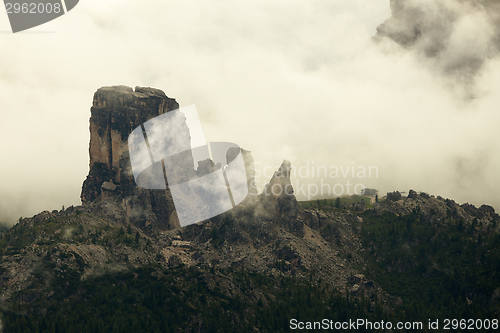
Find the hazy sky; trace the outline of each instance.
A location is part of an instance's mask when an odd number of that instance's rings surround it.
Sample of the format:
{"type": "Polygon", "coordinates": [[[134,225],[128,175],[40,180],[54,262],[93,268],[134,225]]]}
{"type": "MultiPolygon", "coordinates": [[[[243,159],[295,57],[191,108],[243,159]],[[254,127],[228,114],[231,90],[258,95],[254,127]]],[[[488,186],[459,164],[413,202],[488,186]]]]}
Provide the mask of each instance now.
{"type": "MultiPolygon", "coordinates": [[[[89,119],[93,93],[101,86],[118,85],[157,87],[177,100],[182,107],[195,103],[208,141],[228,141],[252,151],[259,173],[268,172],[257,180],[260,188],[284,159],[290,160],[296,171],[302,166],[302,177],[296,174],[291,184],[306,186],[320,180],[311,177],[320,165],[328,170],[322,182],[345,187],[346,181],[378,189],[383,193],[395,190],[406,191],[410,188],[478,205],[486,203],[499,209],[500,167],[498,131],[500,96],[500,62],[488,49],[492,29],[483,13],[470,12],[450,0],[446,1],[459,17],[450,24],[445,50],[439,58],[426,58],[418,47],[408,51],[389,41],[376,44],[371,41],[377,26],[390,16],[389,0],[228,1],[82,0],[72,11],[60,18],[25,32],[11,34],[6,13],[0,14],[0,37],[2,48],[0,67],[0,139],[1,144],[0,187],[0,220],[12,222],[21,216],[31,216],[39,212],[80,204],[81,186],[88,172],[89,119]],[[470,84],[447,72],[449,63],[475,52],[486,59],[470,84]],[[357,173],[366,168],[366,178],[357,173]],[[332,172],[338,170],[338,179],[332,172]]],[[[418,0],[425,5],[431,1],[418,0]]]]}

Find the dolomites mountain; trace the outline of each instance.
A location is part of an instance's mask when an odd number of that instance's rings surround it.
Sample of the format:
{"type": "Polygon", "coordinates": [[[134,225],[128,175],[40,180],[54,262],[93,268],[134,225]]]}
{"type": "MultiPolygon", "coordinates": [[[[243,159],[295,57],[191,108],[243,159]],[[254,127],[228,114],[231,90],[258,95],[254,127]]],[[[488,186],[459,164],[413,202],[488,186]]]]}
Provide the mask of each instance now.
{"type": "MultiPolygon", "coordinates": [[[[325,213],[317,209],[302,212],[294,195],[290,180],[291,163],[285,160],[261,193],[257,193],[254,182],[253,160],[249,151],[242,150],[250,193],[245,201],[231,210],[202,223],[179,228],[175,210],[169,190],[148,190],[136,187],[131,171],[127,142],[128,135],[133,129],[149,119],[179,107],[176,102],[156,88],[101,87],[94,95],[90,123],[90,170],[82,188],[82,206],[59,211],[44,212],[30,219],[23,219],[11,231],[13,235],[29,235],[8,246],[8,252],[23,259],[6,258],[2,265],[9,273],[5,278],[3,299],[11,298],[15,290],[25,289],[36,274],[36,262],[44,258],[56,265],[56,275],[68,269],[75,270],[84,279],[105,273],[122,271],[143,265],[159,264],[167,267],[181,263],[190,266],[238,267],[273,275],[296,275],[306,277],[302,272],[312,269],[340,290],[350,283],[349,276],[361,273],[343,259],[348,252],[354,263],[361,263],[361,257],[357,251],[362,243],[349,223],[359,220],[351,214],[325,213]],[[322,237],[320,230],[309,228],[309,222],[317,228],[334,223],[339,245],[332,248],[322,237]],[[119,229],[129,228],[140,246],[133,246],[119,229]]],[[[200,163],[196,172],[200,175],[208,173],[215,165],[207,160],[200,163]]],[[[371,283],[367,292],[384,295],[380,288],[371,283]]],[[[37,289],[32,299],[46,297],[37,289]]],[[[234,150],[228,150],[229,160],[238,153],[234,150]]],[[[50,281],[43,281],[39,287],[47,287],[50,281]]]]}
{"type": "Polygon", "coordinates": [[[83,204],[89,203],[99,197],[102,192],[102,182],[109,182],[119,186],[122,185],[122,173],[125,188],[128,184],[129,169],[125,162],[120,165],[120,160],[128,150],[128,135],[138,126],[150,119],[172,110],[179,108],[178,103],[173,99],[167,97],[163,91],[152,88],[137,87],[133,89],[125,86],[117,86],[113,87],[104,87],[97,90],[94,95],[91,111],[90,126],[90,145],[89,149],[90,161],[90,171],[83,185],[81,196],[83,204]]]}
{"type": "Polygon", "coordinates": [[[138,188],[135,184],[132,173],[128,148],[128,137],[132,130],[141,125],[148,120],[169,111],[177,109],[179,106],[175,99],[168,98],[163,91],[157,89],[139,87],[133,88],[122,86],[100,88],[94,95],[91,111],[90,126],[90,169],[87,177],[83,184],[81,195],[83,205],[91,207],[101,215],[111,217],[126,223],[131,223],[146,230],[161,229],[171,229],[177,227],[178,223],[172,199],[169,191],[155,191],[138,188]]]}
{"type": "MultiPolygon", "coordinates": [[[[340,321],[365,318],[374,321],[425,321],[429,318],[455,318],[457,314],[494,319],[500,312],[500,217],[489,205],[478,207],[410,190],[406,198],[398,192],[389,193],[374,203],[362,196],[343,198],[338,206],[333,199],[297,203],[290,180],[291,163],[285,160],[259,195],[255,189],[251,153],[242,149],[250,195],[233,209],[205,221],[180,228],[169,190],[145,190],[135,186],[126,143],[129,132],[149,119],[179,107],[176,102],[156,88],[101,87],[95,94],[91,113],[90,170],[82,189],[82,206],[43,212],[30,218],[23,218],[0,238],[0,326],[11,332],[95,331],[100,332],[150,331],[201,332],[279,332],[286,331],[290,319],[319,320],[326,318],[340,321]]],[[[193,171],[199,176],[209,173],[214,167],[212,160],[204,160],[193,171]]],[[[238,152],[230,149],[226,156],[230,161],[238,152]]]]}
{"type": "MultiPolygon", "coordinates": [[[[90,121],[90,170],[82,188],[81,197],[83,205],[103,217],[109,217],[120,221],[125,224],[131,223],[147,232],[156,232],[160,230],[168,230],[180,227],[170,190],[150,190],[137,187],[133,178],[128,147],[128,137],[131,131],[148,120],[165,113],[179,108],[178,102],[168,97],[163,91],[153,88],[116,86],[99,88],[94,95],[90,121]]],[[[209,160],[199,161],[197,171],[193,167],[193,157],[187,150],[175,165],[178,175],[190,175],[191,178],[207,174],[220,167],[209,160]]],[[[254,196],[258,193],[254,181],[253,159],[249,151],[241,150],[245,162],[249,193],[254,196]]],[[[227,154],[230,160],[239,153],[239,149],[233,149],[227,154]]],[[[187,126],[181,135],[187,135],[188,130],[187,126]]],[[[187,136],[183,141],[190,140],[187,136]]]]}

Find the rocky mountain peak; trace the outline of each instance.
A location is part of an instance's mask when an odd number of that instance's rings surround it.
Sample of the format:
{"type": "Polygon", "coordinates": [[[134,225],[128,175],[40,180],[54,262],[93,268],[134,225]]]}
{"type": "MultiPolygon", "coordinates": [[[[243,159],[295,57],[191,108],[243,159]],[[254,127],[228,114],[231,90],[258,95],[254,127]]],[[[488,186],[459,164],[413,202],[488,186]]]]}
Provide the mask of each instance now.
{"type": "MultiPolygon", "coordinates": [[[[102,87],[95,92],[91,109],[90,128],[90,170],[82,188],[81,197],[84,207],[99,216],[116,220],[124,224],[132,224],[146,231],[153,232],[178,228],[180,224],[170,190],[148,190],[136,186],[131,166],[128,144],[128,137],[133,130],[147,121],[165,113],[179,108],[179,104],[159,89],[140,87],[113,86],[115,87],[102,87]]],[[[176,165],[175,176],[180,172],[196,177],[200,177],[221,168],[220,163],[216,165],[209,159],[199,162],[196,171],[191,153],[187,151],[182,158],[183,164],[176,165]]],[[[249,196],[256,197],[258,193],[254,181],[253,159],[250,152],[239,148],[231,148],[227,153],[227,163],[233,160],[241,151],[245,165],[249,196]]],[[[286,183],[283,178],[280,182],[293,193],[290,182],[286,183]]],[[[287,161],[288,166],[284,164],[281,169],[289,170],[291,164],[287,161]]],[[[271,184],[277,183],[279,179],[274,176],[271,184]]]]}
{"type": "Polygon", "coordinates": [[[90,161],[90,168],[88,176],[83,185],[81,196],[83,204],[89,203],[99,197],[102,191],[102,184],[106,182],[113,183],[119,187],[121,183],[122,168],[120,168],[120,160],[123,154],[128,151],[127,139],[132,130],[146,121],[164,113],[179,108],[178,103],[173,99],[167,97],[165,93],[158,89],[142,87],[131,88],[125,86],[101,87],[94,93],[90,122],[90,145],[89,149],[90,161]]]}
{"type": "Polygon", "coordinates": [[[281,198],[290,197],[294,197],[293,193],[294,193],[290,180],[291,162],[284,160],[278,170],[274,174],[269,183],[266,185],[262,194],[263,198],[267,198],[275,202],[281,198]]]}
{"type": "Polygon", "coordinates": [[[301,235],[303,232],[303,222],[298,218],[299,208],[290,179],[291,165],[290,161],[284,160],[279,168],[274,174],[269,183],[265,187],[259,198],[260,202],[259,203],[264,216],[275,221],[279,224],[283,225],[288,231],[301,235]]]}

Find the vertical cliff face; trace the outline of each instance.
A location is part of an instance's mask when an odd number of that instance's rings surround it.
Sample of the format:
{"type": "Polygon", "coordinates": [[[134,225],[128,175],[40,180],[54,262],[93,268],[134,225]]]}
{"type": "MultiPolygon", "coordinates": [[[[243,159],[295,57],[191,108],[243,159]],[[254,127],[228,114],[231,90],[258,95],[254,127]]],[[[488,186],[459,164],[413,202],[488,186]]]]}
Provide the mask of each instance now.
{"type": "MultiPolygon", "coordinates": [[[[163,91],[151,88],[136,87],[134,91],[131,87],[119,86],[114,87],[105,87],[98,89],[94,95],[90,121],[90,171],[83,185],[81,196],[83,205],[100,197],[104,181],[120,186],[122,179],[120,164],[120,159],[124,152],[128,152],[128,146],[127,139],[132,130],[146,121],[164,113],[178,108],[179,106],[175,99],[168,98],[163,91]]],[[[128,168],[125,162],[122,167],[128,168]]]]}
{"type": "MultiPolygon", "coordinates": [[[[165,113],[179,108],[178,103],[173,99],[167,97],[163,91],[151,88],[116,86],[99,88],[94,95],[90,121],[90,170],[82,188],[81,197],[83,205],[92,213],[127,224],[131,223],[146,231],[173,229],[180,226],[173,199],[169,187],[165,190],[151,190],[138,187],[135,182],[131,165],[128,144],[128,137],[133,130],[151,119],[165,113]]],[[[186,151],[176,155],[175,160],[171,159],[165,165],[169,179],[169,184],[185,182],[213,171],[215,166],[211,160],[201,161],[198,166],[198,170],[194,170],[192,151],[186,151]]],[[[241,150],[245,164],[249,193],[255,197],[257,191],[254,181],[253,159],[249,151],[241,150]]],[[[189,133],[185,120],[181,119],[175,129],[179,129],[179,135],[188,135],[180,141],[185,142],[190,140],[189,133]]],[[[228,163],[240,152],[240,148],[229,151],[226,157],[228,163]]],[[[193,203],[198,198],[192,197],[193,203]]]]}
{"type": "Polygon", "coordinates": [[[170,229],[178,226],[174,205],[169,190],[149,190],[140,188],[136,186],[133,176],[128,148],[128,137],[132,130],[141,125],[148,120],[169,111],[178,109],[179,105],[175,100],[170,98],[162,91],[157,89],[140,87],[133,88],[122,86],[100,88],[94,93],[90,122],[90,169],[87,177],[83,184],[81,195],[83,205],[95,213],[120,221],[125,224],[131,223],[145,230],[170,229]]]}

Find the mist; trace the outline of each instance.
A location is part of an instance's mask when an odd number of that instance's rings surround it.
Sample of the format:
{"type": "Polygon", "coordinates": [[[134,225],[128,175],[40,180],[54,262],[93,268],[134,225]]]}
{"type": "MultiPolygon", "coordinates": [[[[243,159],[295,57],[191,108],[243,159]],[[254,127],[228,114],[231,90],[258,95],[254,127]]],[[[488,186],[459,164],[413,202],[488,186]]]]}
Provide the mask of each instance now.
{"type": "Polygon", "coordinates": [[[148,86],[161,89],[182,106],[196,105],[207,141],[232,142],[251,152],[256,163],[257,185],[261,190],[285,158],[293,165],[292,182],[299,200],[308,199],[310,184],[357,184],[378,189],[382,195],[389,191],[413,189],[453,199],[460,203],[487,204],[500,208],[496,190],[500,184],[499,143],[497,139],[500,66],[498,56],[498,12],[481,10],[454,0],[441,1],[438,10],[431,0],[407,1],[429,19],[423,26],[420,38],[410,43],[401,43],[386,34],[374,38],[378,26],[391,16],[390,0],[363,1],[359,0],[275,1],[228,2],[224,1],[106,1],[86,0],[60,18],[25,32],[11,34],[7,15],[0,15],[0,36],[3,52],[0,68],[0,134],[2,158],[0,178],[0,220],[12,224],[20,217],[79,204],[81,187],[88,172],[89,119],[93,93],[100,87],[113,85],[148,86]],[[324,166],[329,172],[318,177],[311,174],[313,167],[324,166]],[[372,174],[361,177],[360,170],[371,168],[372,174]],[[338,168],[338,178],[330,172],[338,168]]]}

